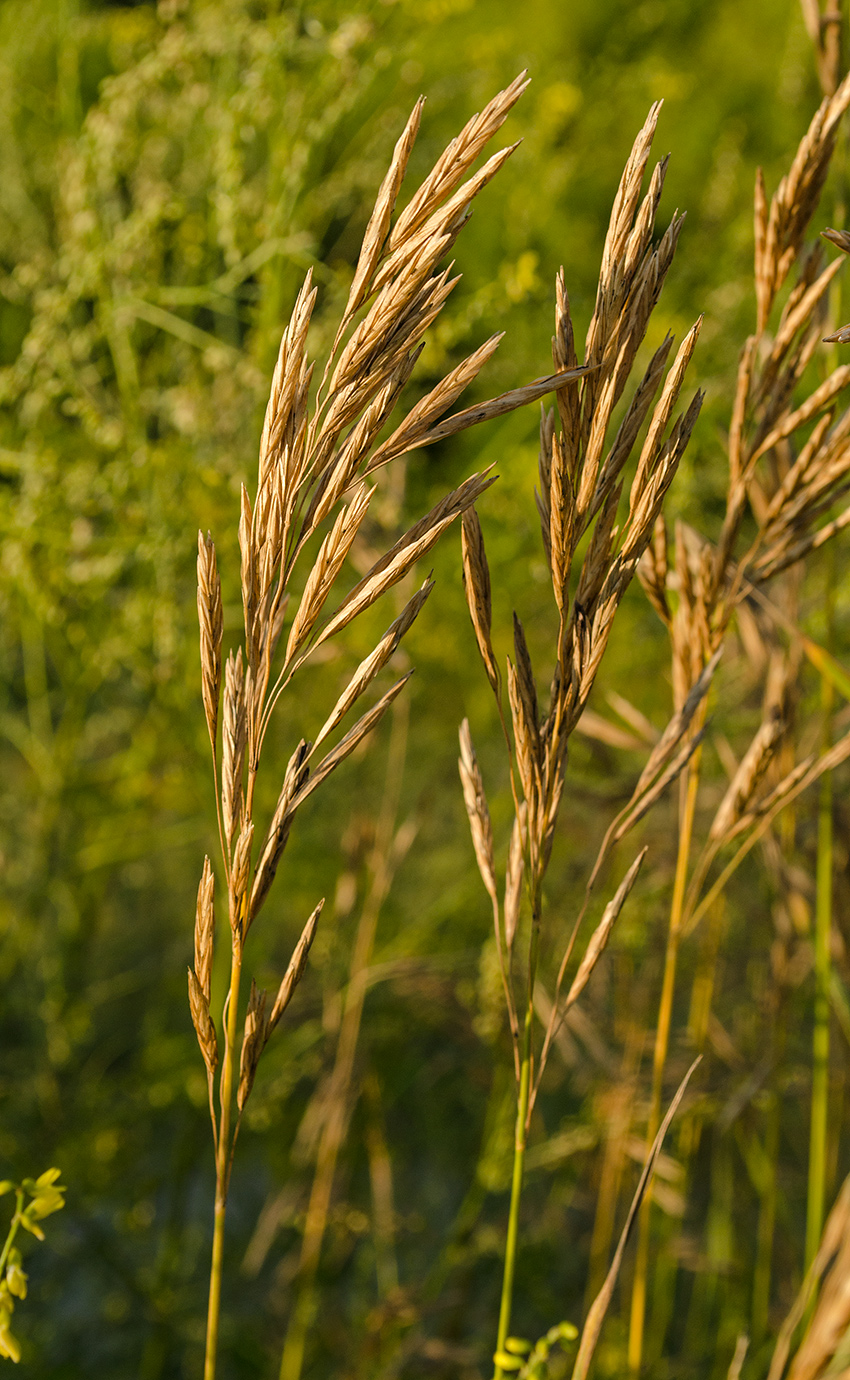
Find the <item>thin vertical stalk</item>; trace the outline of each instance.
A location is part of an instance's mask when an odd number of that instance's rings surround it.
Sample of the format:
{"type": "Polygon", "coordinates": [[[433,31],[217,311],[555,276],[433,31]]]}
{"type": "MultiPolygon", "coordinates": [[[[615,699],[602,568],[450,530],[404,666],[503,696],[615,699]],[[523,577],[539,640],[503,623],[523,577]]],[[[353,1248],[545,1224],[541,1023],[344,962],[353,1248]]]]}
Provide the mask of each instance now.
{"type": "Polygon", "coordinates": [[[237,1030],[238,1005],[242,958],[241,945],[234,937],[232,949],[231,977],[227,1001],[227,1017],[222,1072],[220,1086],[220,1118],[216,1162],[216,1189],[204,1373],[204,1380],[215,1380],[220,1308],[225,1222],[229,1175],[230,1131],[237,1030]]]}
{"type": "MultiPolygon", "coordinates": [[[[825,1203],[830,1024],[830,946],[832,923],[833,825],[832,812],[833,793],[831,773],[825,773],[821,779],[819,799],[816,886],[815,947],[815,987],[812,1084],[805,1259],[806,1270],[814,1259],[822,1233],[825,1203]]],[[[823,718],[823,750],[827,751],[830,744],[830,725],[834,692],[830,682],[821,678],[821,706],[823,718]]],[[[831,649],[833,637],[834,599],[833,563],[830,559],[827,569],[826,611],[827,617],[827,646],[831,649]]]]}
{"type": "Polygon", "coordinates": [[[780,1120],[780,1106],[778,1094],[772,1089],[766,1113],[764,1148],[765,1177],[761,1188],[757,1232],[752,1304],[752,1339],[754,1351],[768,1334],[770,1292],[777,1198],[777,1172],[780,1120]]]}
{"type": "Polygon", "coordinates": [[[409,709],[407,699],[399,699],[393,707],[393,727],[388,756],[383,802],[376,829],[371,885],[363,906],[356,936],[330,1088],[329,1109],[322,1131],[308,1207],[297,1280],[298,1295],[287,1329],[281,1359],[280,1380],[300,1380],[308,1334],[317,1309],[316,1280],[330,1207],[338,1158],[348,1126],[352,1082],[370,966],[380,912],[392,879],[392,852],[406,752],[409,709]]]}
{"type": "MultiPolygon", "coordinates": [[[[510,1328],[519,1226],[519,1216],[523,1179],[525,1150],[527,1145],[532,1066],[532,1042],[534,1015],[534,989],[536,984],[541,910],[540,885],[532,885],[532,927],[529,953],[528,998],[523,1030],[511,1192],[502,1286],[497,1334],[496,1354],[502,1353],[510,1328]]],[[[503,1380],[504,1371],[496,1361],[493,1380],[503,1380]]]]}
{"type": "MultiPolygon", "coordinates": [[[[531,1042],[533,1011],[529,1006],[524,1023],[520,1081],[518,1101],[510,1204],[497,1337],[497,1353],[502,1353],[509,1332],[511,1316],[513,1288],[515,1273],[520,1207],[527,1133],[527,1121],[530,1086],[531,1058],[531,1042]]],[[[500,1365],[496,1363],[493,1380],[502,1380],[504,1373],[500,1365]]]]}
{"type": "MultiPolygon", "coordinates": [[[[654,1050],[652,1091],[647,1129],[647,1147],[651,1146],[659,1128],[664,1074],[669,1042],[676,971],[697,795],[699,786],[701,749],[697,748],[691,761],[687,778],[683,785],[684,800],[681,812],[676,869],[654,1050]]],[[[646,1307],[651,1207],[651,1194],[647,1192],[641,1206],[638,1224],[638,1236],[631,1302],[628,1350],[628,1365],[630,1376],[640,1375],[646,1307]]],[[[704,706],[699,715],[698,731],[704,717],[704,706]]]]}

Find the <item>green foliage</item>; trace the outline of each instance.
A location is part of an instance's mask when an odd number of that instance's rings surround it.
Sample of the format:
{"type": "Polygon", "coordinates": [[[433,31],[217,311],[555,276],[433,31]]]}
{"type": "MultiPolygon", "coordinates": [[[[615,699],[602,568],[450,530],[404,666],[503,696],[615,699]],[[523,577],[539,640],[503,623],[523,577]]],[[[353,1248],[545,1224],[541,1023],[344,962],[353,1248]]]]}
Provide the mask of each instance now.
{"type": "Polygon", "coordinates": [[[502,1370],[517,1375],[517,1380],[548,1380],[549,1375],[556,1373],[548,1367],[552,1350],[557,1345],[566,1346],[578,1337],[578,1330],[574,1324],[565,1321],[555,1325],[534,1343],[517,1337],[507,1337],[505,1344],[505,1350],[494,1354],[493,1360],[502,1370]]]}
{"type": "Polygon", "coordinates": [[[56,1182],[60,1176],[60,1170],[53,1168],[46,1171],[36,1180],[26,1177],[19,1186],[9,1180],[0,1182],[0,1197],[12,1191],[16,1196],[16,1204],[5,1242],[0,1253],[0,1355],[17,1363],[21,1357],[20,1344],[11,1332],[11,1321],[16,1299],[23,1300],[27,1295],[28,1275],[23,1271],[21,1251],[14,1245],[18,1230],[22,1228],[42,1242],[45,1238],[40,1221],[64,1207],[64,1187],[56,1182]]]}

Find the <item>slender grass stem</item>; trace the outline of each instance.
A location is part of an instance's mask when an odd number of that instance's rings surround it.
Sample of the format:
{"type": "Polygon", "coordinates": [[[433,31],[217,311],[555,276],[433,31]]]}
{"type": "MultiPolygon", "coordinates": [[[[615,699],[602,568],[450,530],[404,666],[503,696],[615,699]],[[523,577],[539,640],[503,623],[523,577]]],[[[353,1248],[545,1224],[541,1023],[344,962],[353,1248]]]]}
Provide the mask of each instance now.
{"type": "Polygon", "coordinates": [[[320,1139],[315,1172],[309,1200],[297,1279],[298,1293],[285,1336],[280,1365],[280,1380],[300,1380],[308,1338],[317,1307],[316,1279],[331,1205],[337,1164],[349,1123],[356,1060],[367,987],[367,974],[372,957],[381,910],[391,885],[393,870],[392,857],[408,743],[409,707],[407,699],[399,699],[393,707],[393,721],[382,806],[377,822],[375,844],[370,865],[371,880],[361,913],[351,961],[349,980],[330,1085],[329,1108],[320,1139]]]}
{"type": "Polygon", "coordinates": [[[770,1293],[777,1200],[777,1177],[780,1119],[779,1099],[775,1091],[771,1091],[766,1114],[764,1145],[765,1176],[760,1195],[752,1301],[752,1336],[754,1348],[758,1346],[768,1334],[770,1293]]]}
{"type": "MultiPolygon", "coordinates": [[[[497,1354],[502,1352],[509,1333],[518,1238],[519,1220],[525,1153],[527,1141],[527,1122],[530,1088],[531,1060],[531,1044],[533,1020],[533,1007],[530,1001],[524,1024],[520,1082],[518,1100],[510,1205],[497,1336],[497,1354]]],[[[494,1380],[502,1380],[504,1372],[497,1362],[494,1372],[494,1380]]]]}
{"type": "MultiPolygon", "coordinates": [[[[817,1251],[823,1227],[826,1181],[830,1023],[830,944],[832,924],[833,854],[833,793],[831,773],[826,772],[821,779],[819,800],[816,887],[815,946],[815,991],[811,1111],[805,1255],[805,1268],[809,1267],[817,1251]]],[[[821,702],[824,724],[824,752],[831,746],[829,729],[834,693],[831,683],[824,677],[821,682],[821,702]]],[[[833,585],[830,571],[828,575],[827,610],[831,636],[833,585]]]]}
{"type": "Polygon", "coordinates": [[[204,1373],[204,1380],[215,1380],[222,1279],[224,1236],[229,1173],[230,1128],[235,1060],[239,992],[242,959],[241,944],[234,942],[232,952],[231,976],[227,1002],[227,1015],[220,1087],[220,1121],[216,1160],[216,1189],[204,1373]]]}
{"type": "MultiPolygon", "coordinates": [[[[647,1131],[647,1147],[651,1147],[660,1123],[663,1080],[669,1043],[678,951],[681,933],[696,802],[699,787],[701,751],[698,747],[691,760],[684,790],[684,802],[681,814],[676,869],[654,1050],[652,1091],[647,1131]]],[[[638,1237],[631,1303],[628,1349],[628,1368],[631,1376],[640,1375],[646,1307],[651,1196],[648,1192],[641,1206],[638,1224],[638,1237]]],[[[704,718],[704,705],[699,714],[698,732],[704,718]]]]}
{"type": "MultiPolygon", "coordinates": [[[[530,1120],[533,1052],[534,996],[537,974],[541,917],[540,875],[532,873],[534,879],[530,887],[532,918],[529,951],[527,1002],[523,1030],[511,1192],[502,1287],[497,1334],[497,1353],[501,1353],[509,1333],[511,1316],[519,1226],[519,1217],[525,1157],[530,1120]]],[[[504,1370],[496,1363],[493,1380],[502,1380],[504,1370]]]]}

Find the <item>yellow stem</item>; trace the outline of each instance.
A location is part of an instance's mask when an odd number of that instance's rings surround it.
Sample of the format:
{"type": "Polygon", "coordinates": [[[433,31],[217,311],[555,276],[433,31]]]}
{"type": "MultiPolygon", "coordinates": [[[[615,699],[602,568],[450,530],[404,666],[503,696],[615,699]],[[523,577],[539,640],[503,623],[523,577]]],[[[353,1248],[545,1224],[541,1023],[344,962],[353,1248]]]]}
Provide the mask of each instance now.
{"type": "Polygon", "coordinates": [[[204,1380],[215,1380],[222,1276],[224,1236],[229,1170],[230,1131],[238,1012],[238,1003],[242,961],[241,940],[233,939],[231,976],[227,1002],[227,1016],[220,1088],[220,1117],[216,1164],[216,1189],[204,1373],[204,1380]]]}
{"type": "MultiPolygon", "coordinates": [[[[664,1074],[669,1043],[678,950],[681,934],[685,894],[699,778],[701,751],[698,747],[690,762],[680,826],[676,869],[654,1050],[652,1091],[646,1141],[647,1151],[652,1144],[659,1128],[664,1074]]],[[[638,1240],[631,1302],[628,1350],[628,1368],[631,1376],[638,1376],[641,1368],[646,1302],[651,1204],[651,1194],[647,1192],[641,1206],[638,1225],[638,1240]]]]}

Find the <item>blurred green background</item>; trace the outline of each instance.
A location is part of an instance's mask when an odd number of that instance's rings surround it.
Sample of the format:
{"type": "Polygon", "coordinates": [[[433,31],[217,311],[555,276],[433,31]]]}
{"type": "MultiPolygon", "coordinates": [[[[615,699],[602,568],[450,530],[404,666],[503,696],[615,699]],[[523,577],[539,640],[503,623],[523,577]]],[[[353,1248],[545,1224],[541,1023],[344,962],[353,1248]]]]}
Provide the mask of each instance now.
{"type": "MultiPolygon", "coordinates": [[[[672,153],[660,222],[682,207],[689,214],[648,345],[707,313],[691,379],[708,397],[672,506],[713,536],[724,493],[723,441],[739,348],[753,320],[751,187],[758,163],[774,189],[821,96],[797,0],[312,0],[163,0],[157,5],[2,0],[0,37],[0,1172],[15,1177],[60,1165],[69,1200],[32,1262],[31,1296],[15,1316],[27,1375],[164,1380],[200,1376],[213,1180],[205,1081],[185,998],[195,894],[204,850],[214,853],[214,808],[199,687],[194,575],[196,529],[212,530],[224,579],[225,639],[238,639],[238,489],[253,482],[263,407],[281,330],[308,265],[321,285],[313,350],[329,345],[376,189],[398,132],[420,91],[429,97],[408,180],[413,186],[458,127],[525,66],[534,80],[504,131],[523,145],[480,200],[456,251],[464,277],[423,356],[413,395],[497,329],[508,333],[476,394],[486,396],[549,371],[554,272],[563,263],[581,337],[591,310],[607,216],[625,156],[652,100],[664,98],[655,154],[672,153]]],[[[468,713],[486,776],[500,849],[509,806],[495,719],[465,610],[455,532],[433,558],[438,587],[410,638],[409,724],[395,715],[396,761],[405,756],[398,814],[408,841],[380,915],[305,1377],[484,1377],[492,1350],[510,1167],[512,1093],[487,903],[476,872],[456,774],[456,725],[468,713]]],[[[739,1331],[755,1330],[746,1376],[760,1377],[803,1270],[812,991],[805,901],[814,848],[814,801],[800,806],[799,973],[777,998],[771,962],[777,902],[756,860],[735,881],[715,973],[712,1037],[699,1083],[702,1136],[686,1185],[672,1143],[655,1240],[646,1374],[725,1376],[739,1331]],[[759,1203],[771,1171],[778,1187],[766,1320],[753,1317],[759,1203]],[[763,1069],[767,1025],[779,1008],[787,1035],[782,1060],[763,1069]]],[[[329,898],[306,978],[259,1073],[234,1170],[227,1252],[221,1378],[276,1376],[353,939],[361,916],[390,746],[390,723],[301,814],[250,959],[259,981],[274,983],[315,900],[329,898]]],[[[531,1337],[584,1309],[597,1193],[627,1046],[638,1051],[616,1221],[635,1182],[649,1082],[649,1029],[657,1000],[674,848],[670,801],[645,830],[653,860],[552,1066],[534,1131],[514,1329],[531,1337]]],[[[494,579],[498,651],[505,653],[512,606],[520,609],[540,658],[554,627],[533,499],[538,415],[533,408],[410,459],[405,472],[383,478],[375,542],[475,468],[496,461],[501,480],[480,505],[494,579]]],[[[557,931],[565,929],[603,828],[643,761],[639,753],[577,738],[548,891],[557,931]]],[[[604,693],[618,690],[660,727],[671,710],[665,635],[638,588],[628,598],[592,703],[611,717],[604,693]]],[[[848,1045],[836,1025],[831,1076],[830,1197],[850,1165],[844,1105],[848,1045]]],[[[729,672],[731,709],[716,708],[715,728],[735,741],[759,716],[745,665],[729,672]]],[[[623,1375],[629,1265],[598,1352],[597,1375],[623,1375]]],[[[845,974],[847,802],[836,792],[837,969],[845,974]]],[[[320,712],[304,701],[281,705],[274,748],[279,768],[320,712]]],[[[684,948],[670,1080],[687,1054],[688,1001],[700,943],[684,948]]],[[[358,632],[315,672],[322,705],[368,643],[358,632]]],[[[804,590],[808,627],[820,633],[817,569],[804,590]]],[[[830,184],[816,228],[831,222],[840,187],[830,184]]],[[[839,656],[846,610],[839,586],[839,656]]]]}

